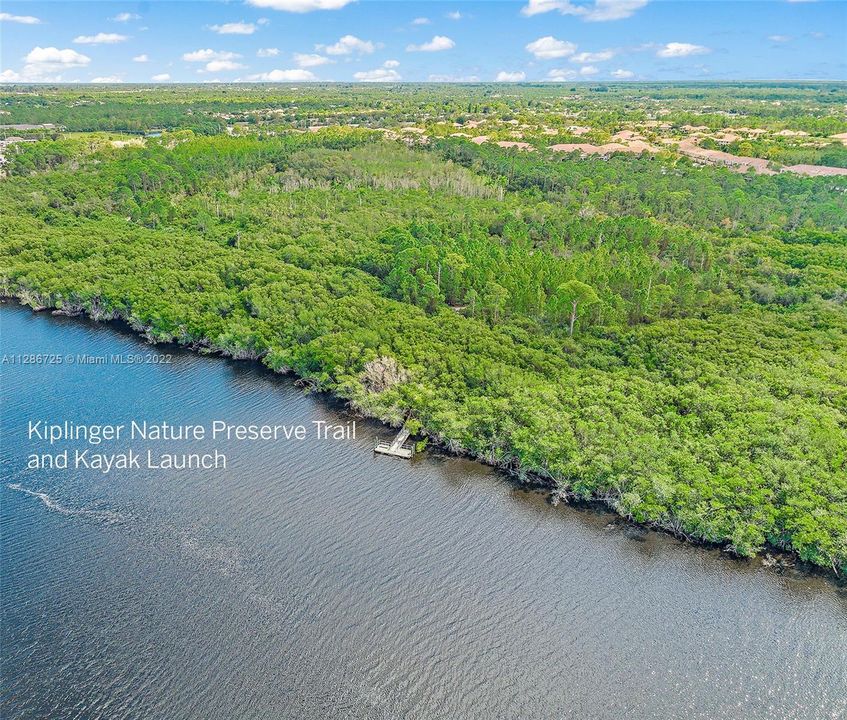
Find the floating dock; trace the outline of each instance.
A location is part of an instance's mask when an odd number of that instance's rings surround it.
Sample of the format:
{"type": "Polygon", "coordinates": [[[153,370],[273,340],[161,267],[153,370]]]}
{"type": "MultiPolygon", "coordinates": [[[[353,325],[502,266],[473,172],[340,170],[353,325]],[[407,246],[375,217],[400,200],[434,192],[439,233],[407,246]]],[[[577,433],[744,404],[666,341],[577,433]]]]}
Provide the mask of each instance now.
{"type": "Polygon", "coordinates": [[[392,442],[378,440],[373,452],[408,459],[414,455],[414,444],[409,439],[410,433],[406,428],[402,428],[392,442]]]}

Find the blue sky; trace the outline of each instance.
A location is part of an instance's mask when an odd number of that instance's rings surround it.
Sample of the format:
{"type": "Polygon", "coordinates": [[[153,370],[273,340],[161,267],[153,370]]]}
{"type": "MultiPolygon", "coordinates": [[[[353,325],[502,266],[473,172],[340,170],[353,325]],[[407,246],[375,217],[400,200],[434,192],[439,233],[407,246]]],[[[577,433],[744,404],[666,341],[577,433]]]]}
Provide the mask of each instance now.
{"type": "Polygon", "coordinates": [[[0,82],[31,82],[378,81],[546,81],[834,79],[847,79],[847,2],[835,0],[672,1],[668,0],[541,0],[469,2],[346,0],[203,0],[172,2],[151,0],[146,2],[4,2],[0,8],[0,82]]]}

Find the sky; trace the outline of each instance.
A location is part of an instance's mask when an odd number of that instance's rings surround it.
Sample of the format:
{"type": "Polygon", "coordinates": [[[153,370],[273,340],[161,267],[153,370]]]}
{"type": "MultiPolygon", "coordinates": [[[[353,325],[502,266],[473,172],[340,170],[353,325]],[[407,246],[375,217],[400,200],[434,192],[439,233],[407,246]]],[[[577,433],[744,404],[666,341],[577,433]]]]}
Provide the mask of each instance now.
{"type": "Polygon", "coordinates": [[[0,6],[0,83],[61,82],[361,82],[473,82],[686,81],[847,79],[847,0],[544,0],[455,2],[399,0],[199,0],[128,2],[96,1],[4,2],[0,6]]]}

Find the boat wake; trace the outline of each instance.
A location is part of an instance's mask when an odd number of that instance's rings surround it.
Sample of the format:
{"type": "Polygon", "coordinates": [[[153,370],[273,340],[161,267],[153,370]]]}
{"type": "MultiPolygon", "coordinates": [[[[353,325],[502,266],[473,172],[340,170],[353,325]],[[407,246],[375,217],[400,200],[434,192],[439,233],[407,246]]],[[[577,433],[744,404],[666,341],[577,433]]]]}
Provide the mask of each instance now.
{"type": "Polygon", "coordinates": [[[109,524],[115,524],[123,522],[125,518],[122,514],[108,510],[96,510],[84,508],[76,508],[65,506],[46,493],[25,488],[19,483],[10,483],[6,486],[12,490],[17,491],[29,496],[37,498],[41,501],[44,506],[50,510],[66,516],[83,517],[95,520],[109,524]]]}

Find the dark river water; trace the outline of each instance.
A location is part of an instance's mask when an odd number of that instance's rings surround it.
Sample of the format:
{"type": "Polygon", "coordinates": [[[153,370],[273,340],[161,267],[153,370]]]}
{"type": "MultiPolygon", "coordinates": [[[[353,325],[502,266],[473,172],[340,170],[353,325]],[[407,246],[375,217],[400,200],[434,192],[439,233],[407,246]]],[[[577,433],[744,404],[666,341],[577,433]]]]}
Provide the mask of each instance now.
{"type": "MultiPolygon", "coordinates": [[[[226,470],[26,470],[27,455],[49,449],[27,438],[27,421],[128,424],[130,420],[198,424],[347,422],[341,409],[256,366],[147,345],[121,329],[7,306],[0,308],[3,354],[117,355],[171,352],[173,364],[2,366],[2,667],[1,718],[263,719],[278,718],[643,719],[822,719],[847,717],[847,593],[831,581],[792,571],[783,573],[629,526],[606,513],[546,504],[544,496],[516,489],[502,474],[473,462],[425,453],[411,462],[371,454],[383,427],[360,420],[356,440],[307,440],[270,443],[232,442],[134,443],[138,450],[207,452],[215,446],[228,457],[226,470]]],[[[56,444],[54,451],[87,445],[56,444]]]]}

